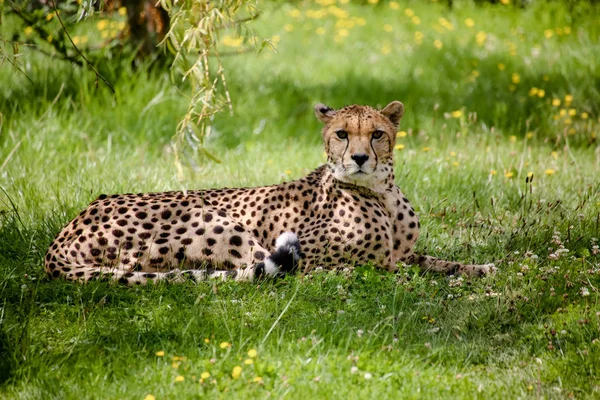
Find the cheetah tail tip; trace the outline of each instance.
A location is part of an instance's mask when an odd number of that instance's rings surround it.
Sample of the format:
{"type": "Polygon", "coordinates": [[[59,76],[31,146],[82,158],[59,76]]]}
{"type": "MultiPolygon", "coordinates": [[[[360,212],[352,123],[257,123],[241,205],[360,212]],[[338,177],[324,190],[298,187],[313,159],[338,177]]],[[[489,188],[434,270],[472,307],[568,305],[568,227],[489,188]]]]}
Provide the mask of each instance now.
{"type": "Polygon", "coordinates": [[[283,233],[278,237],[276,241],[275,252],[280,253],[288,253],[292,255],[295,263],[299,260],[300,256],[300,247],[299,240],[296,234],[288,231],[283,233]]]}
{"type": "Polygon", "coordinates": [[[283,248],[287,246],[298,247],[299,249],[299,240],[296,234],[292,232],[288,231],[281,234],[276,240],[276,246],[275,244],[276,249],[277,249],[283,248]]]}
{"type": "Polygon", "coordinates": [[[292,232],[283,232],[277,239],[275,249],[265,261],[266,272],[270,275],[273,274],[292,272],[296,267],[300,258],[300,245],[297,235],[292,232]]]}

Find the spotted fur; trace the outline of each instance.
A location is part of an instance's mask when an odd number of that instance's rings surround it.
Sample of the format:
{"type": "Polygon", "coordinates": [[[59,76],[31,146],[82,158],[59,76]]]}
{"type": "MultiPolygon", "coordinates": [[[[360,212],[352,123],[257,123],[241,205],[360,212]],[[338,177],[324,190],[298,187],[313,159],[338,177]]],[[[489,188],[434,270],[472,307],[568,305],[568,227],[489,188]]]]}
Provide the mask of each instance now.
{"type": "Polygon", "coordinates": [[[111,279],[130,284],[159,280],[179,281],[185,279],[201,280],[212,277],[250,280],[263,276],[277,276],[297,270],[300,263],[305,271],[315,267],[335,268],[370,263],[390,271],[396,271],[398,262],[417,264],[423,269],[452,274],[481,275],[494,271],[493,265],[465,265],[414,254],[412,250],[419,233],[420,224],[413,208],[394,182],[393,161],[395,134],[404,111],[403,103],[393,102],[382,110],[356,105],[335,110],[321,104],[315,106],[316,116],[325,124],[322,132],[328,162],[300,180],[265,187],[137,194],[101,195],[63,229],[49,248],[45,260],[45,268],[52,278],[65,277],[72,280],[111,279]]]}

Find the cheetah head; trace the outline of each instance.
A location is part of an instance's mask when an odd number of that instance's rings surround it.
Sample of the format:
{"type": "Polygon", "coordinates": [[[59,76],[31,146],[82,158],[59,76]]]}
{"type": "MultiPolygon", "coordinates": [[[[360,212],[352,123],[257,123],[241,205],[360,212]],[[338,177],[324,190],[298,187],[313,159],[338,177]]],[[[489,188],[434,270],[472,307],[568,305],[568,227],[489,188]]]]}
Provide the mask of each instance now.
{"type": "Polygon", "coordinates": [[[404,105],[400,102],[394,101],[380,111],[368,106],[352,105],[336,110],[322,104],[316,104],[315,109],[316,117],[325,124],[322,133],[329,164],[336,179],[361,186],[372,187],[379,182],[383,182],[392,173],[393,167],[393,150],[397,129],[404,112],[404,105]]]}

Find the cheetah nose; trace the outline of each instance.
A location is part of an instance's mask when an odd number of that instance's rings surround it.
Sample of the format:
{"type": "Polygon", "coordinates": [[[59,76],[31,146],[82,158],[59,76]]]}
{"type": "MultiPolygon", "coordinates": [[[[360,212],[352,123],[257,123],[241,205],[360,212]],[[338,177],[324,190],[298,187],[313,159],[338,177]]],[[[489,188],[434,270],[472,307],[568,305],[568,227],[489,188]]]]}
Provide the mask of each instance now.
{"type": "Polygon", "coordinates": [[[370,157],[366,154],[353,154],[351,157],[355,162],[358,166],[362,166],[369,158],[370,157]]]}

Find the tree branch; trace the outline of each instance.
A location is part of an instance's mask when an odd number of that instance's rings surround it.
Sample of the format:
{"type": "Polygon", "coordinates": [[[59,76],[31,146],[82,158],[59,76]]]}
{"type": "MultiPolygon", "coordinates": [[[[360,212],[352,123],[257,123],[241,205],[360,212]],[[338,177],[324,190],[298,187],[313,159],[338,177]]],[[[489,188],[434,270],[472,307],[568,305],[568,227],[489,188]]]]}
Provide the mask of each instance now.
{"type": "Polygon", "coordinates": [[[113,93],[116,93],[114,88],[95,68],[75,44],[72,39],[65,26],[59,13],[56,5],[55,0],[52,0],[52,5],[56,16],[63,30],[70,42],[77,52],[86,63],[89,68],[93,70],[96,75],[96,87],[99,78],[108,86],[113,93]]]}

